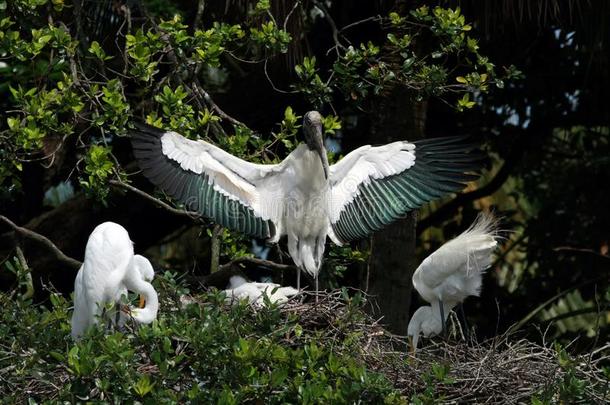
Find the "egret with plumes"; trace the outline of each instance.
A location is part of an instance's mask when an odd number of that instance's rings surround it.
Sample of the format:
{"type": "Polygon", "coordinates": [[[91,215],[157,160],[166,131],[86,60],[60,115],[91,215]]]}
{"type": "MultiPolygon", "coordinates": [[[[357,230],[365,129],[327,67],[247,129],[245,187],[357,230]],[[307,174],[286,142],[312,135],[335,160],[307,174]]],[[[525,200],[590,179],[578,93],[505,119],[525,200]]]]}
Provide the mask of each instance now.
{"type": "Polygon", "coordinates": [[[457,305],[462,303],[468,296],[479,296],[482,282],[482,276],[485,270],[491,266],[493,252],[497,246],[497,221],[491,214],[481,213],[467,230],[455,238],[444,244],[440,248],[424,259],[413,275],[412,281],[415,288],[423,299],[431,305],[421,307],[415,312],[408,325],[408,336],[411,342],[411,350],[415,351],[421,333],[425,338],[444,332],[446,320],[450,311],[457,305]]]}
{"type": "Polygon", "coordinates": [[[240,276],[232,276],[227,290],[224,291],[227,296],[227,301],[233,302],[245,299],[249,302],[258,306],[264,305],[266,295],[271,303],[285,303],[293,296],[298,294],[298,290],[292,287],[283,287],[278,284],[262,282],[249,282],[244,278],[240,276]]]}
{"type": "MultiPolygon", "coordinates": [[[[96,324],[107,303],[115,303],[115,308],[119,308],[122,295],[126,295],[128,289],[141,295],[141,304],[146,303],[142,308],[131,308],[127,311],[137,323],[150,323],[156,318],[158,309],[158,295],[150,282],[154,276],[154,271],[150,263],[144,256],[134,255],[133,244],[127,232],[121,225],[111,222],[106,222],[97,226],[89,237],[86,247],[84,261],[76,276],[74,295],[74,310],[72,318],[72,337],[77,339],[92,325],[96,324]]],[[[112,313],[110,319],[115,318],[112,313]]],[[[119,324],[121,323],[119,311],[119,324]]]]}
{"type": "Polygon", "coordinates": [[[364,237],[401,217],[406,213],[448,193],[461,190],[466,182],[479,177],[468,173],[479,169],[481,159],[474,146],[457,137],[428,139],[414,142],[400,141],[381,146],[363,146],[348,154],[336,164],[329,166],[323,138],[322,116],[315,110],[305,114],[303,121],[304,143],[299,145],[281,163],[264,165],[244,161],[203,140],[190,140],[175,132],[162,130],[148,125],[137,124],[131,135],[134,154],[145,176],[155,184],[182,203],[190,210],[195,210],[223,226],[272,243],[278,242],[281,236],[287,235],[288,250],[297,267],[306,271],[315,279],[317,291],[317,277],[321,266],[327,235],[338,246],[364,237]]]}

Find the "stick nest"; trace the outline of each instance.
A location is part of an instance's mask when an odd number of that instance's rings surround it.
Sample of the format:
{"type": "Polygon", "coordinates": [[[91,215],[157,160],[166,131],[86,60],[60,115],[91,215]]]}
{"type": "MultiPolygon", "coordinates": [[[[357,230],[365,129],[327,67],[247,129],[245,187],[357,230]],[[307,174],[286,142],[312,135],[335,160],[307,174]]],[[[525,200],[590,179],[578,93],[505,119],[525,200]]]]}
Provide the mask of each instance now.
{"type": "Polygon", "coordinates": [[[540,345],[512,335],[502,335],[483,342],[434,339],[426,339],[415,354],[407,353],[407,337],[394,335],[384,329],[380,320],[376,320],[347,304],[350,299],[345,292],[335,291],[330,293],[319,293],[317,304],[312,293],[305,293],[310,299],[288,302],[280,310],[287,315],[296,315],[301,326],[315,334],[320,343],[330,345],[351,336],[354,340],[350,347],[336,345],[337,350],[345,349],[365,363],[368,369],[385,375],[407,399],[419,398],[423,395],[432,396],[435,403],[532,403],[531,397],[550,396],[553,402],[559,402],[572,381],[581,381],[581,390],[576,399],[572,396],[570,402],[591,403],[610,403],[610,382],[605,375],[602,366],[610,357],[610,344],[589,354],[570,357],[566,352],[548,345],[540,345]]]}

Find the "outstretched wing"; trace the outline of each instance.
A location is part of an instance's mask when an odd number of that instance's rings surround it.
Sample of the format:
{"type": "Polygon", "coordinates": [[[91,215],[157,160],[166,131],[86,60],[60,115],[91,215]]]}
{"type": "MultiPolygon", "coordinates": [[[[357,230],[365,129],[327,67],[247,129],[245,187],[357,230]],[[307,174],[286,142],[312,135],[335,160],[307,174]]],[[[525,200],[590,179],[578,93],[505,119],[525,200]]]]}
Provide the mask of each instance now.
{"type": "Polygon", "coordinates": [[[458,191],[464,188],[466,182],[476,179],[478,175],[466,173],[480,169],[481,155],[475,151],[475,145],[465,143],[463,137],[446,137],[429,139],[413,142],[401,141],[377,147],[364,146],[353,151],[336,164],[330,167],[330,184],[331,190],[329,235],[335,243],[341,244],[364,237],[403,216],[408,212],[448,193],[458,191]]]}
{"type": "Polygon", "coordinates": [[[250,163],[236,157],[213,145],[201,140],[196,141],[190,140],[175,132],[164,131],[148,125],[137,124],[136,129],[131,132],[131,140],[135,156],[144,174],[151,182],[182,203],[190,210],[196,211],[223,226],[257,238],[269,238],[274,236],[275,230],[272,215],[261,204],[260,194],[257,186],[276,173],[281,165],[263,165],[250,163]]]}

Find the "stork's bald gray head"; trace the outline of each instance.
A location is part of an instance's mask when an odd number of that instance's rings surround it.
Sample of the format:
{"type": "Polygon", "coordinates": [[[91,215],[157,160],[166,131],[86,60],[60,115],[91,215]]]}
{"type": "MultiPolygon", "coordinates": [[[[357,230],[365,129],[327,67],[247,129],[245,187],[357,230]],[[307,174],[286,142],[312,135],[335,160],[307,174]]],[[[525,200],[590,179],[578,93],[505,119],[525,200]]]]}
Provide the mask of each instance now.
{"type": "Polygon", "coordinates": [[[323,139],[323,126],[322,117],[320,113],[316,111],[308,111],[303,118],[303,130],[306,143],[309,149],[318,153],[322,162],[322,163],[326,180],[328,177],[329,166],[323,139]]]}

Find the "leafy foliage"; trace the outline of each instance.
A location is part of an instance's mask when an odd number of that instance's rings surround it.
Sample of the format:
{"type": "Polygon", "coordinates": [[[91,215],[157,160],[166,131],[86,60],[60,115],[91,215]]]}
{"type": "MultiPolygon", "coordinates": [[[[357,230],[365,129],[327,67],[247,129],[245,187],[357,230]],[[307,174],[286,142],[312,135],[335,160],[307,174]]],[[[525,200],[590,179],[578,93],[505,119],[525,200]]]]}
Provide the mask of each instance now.
{"type": "Polygon", "coordinates": [[[71,402],[84,401],[120,402],[137,400],[143,403],[174,402],[219,403],[342,403],[431,404],[447,401],[471,400],[475,402],[519,399],[539,403],[598,401],[608,398],[607,384],[603,380],[609,371],[597,369],[598,357],[575,357],[559,344],[552,348],[540,347],[525,341],[496,339],[492,342],[469,346],[461,343],[432,343],[422,348],[415,358],[395,349],[407,343],[383,330],[378,323],[363,312],[364,297],[339,290],[322,297],[319,304],[295,302],[282,309],[268,303],[256,310],[243,302],[232,306],[224,303],[224,294],[216,290],[193,296],[175,273],[165,272],[152,282],[159,294],[161,307],[158,319],[149,325],[127,324],[123,331],[108,330],[103,326],[94,327],[77,343],[69,335],[70,302],[64,296],[53,292],[47,305],[33,305],[31,299],[23,298],[21,285],[12,293],[13,297],[0,293],[0,346],[4,355],[0,359],[0,393],[6,402],[71,402]]]}
{"type": "MultiPolygon", "coordinates": [[[[323,344],[315,330],[308,331],[300,325],[297,315],[283,315],[275,305],[254,311],[244,303],[232,307],[224,305],[224,295],[216,292],[200,295],[193,303],[180,304],[180,295],[188,293],[184,286],[177,284],[172,273],[156,278],[154,283],[161,297],[160,318],[150,325],[130,326],[126,333],[95,328],[79,342],[74,343],[69,336],[69,303],[62,295],[52,294],[50,308],[0,296],[3,308],[0,314],[0,333],[3,350],[9,350],[13,355],[0,359],[0,371],[10,367],[10,374],[1,373],[0,392],[4,400],[11,402],[30,400],[72,401],[77,400],[122,402],[137,398],[146,403],[186,401],[227,404],[262,401],[273,403],[299,402],[304,403],[352,403],[357,401],[395,403],[405,403],[386,378],[369,370],[351,354],[358,349],[349,333],[332,345],[323,344]]],[[[361,318],[357,301],[353,301],[355,306],[350,312],[353,322],[361,318]]]]}
{"type": "Polygon", "coordinates": [[[321,106],[331,101],[333,93],[338,91],[347,99],[360,104],[399,85],[414,92],[418,100],[430,96],[446,97],[453,93],[463,93],[463,97],[454,102],[457,110],[471,109],[475,104],[474,95],[489,91],[490,82],[500,88],[504,86],[504,81],[519,77],[520,72],[513,67],[507,69],[505,74],[498,74],[493,63],[479,52],[477,40],[468,34],[472,28],[466,21],[459,8],[451,9],[436,7],[431,11],[427,6],[422,6],[404,17],[393,11],[383,23],[388,24],[386,42],[379,44],[369,41],[358,46],[351,45],[344,47],[337,45],[337,57],[333,64],[332,73],[326,81],[322,79],[314,57],[306,57],[295,69],[299,82],[294,87],[305,95],[313,106],[321,106]]]}

